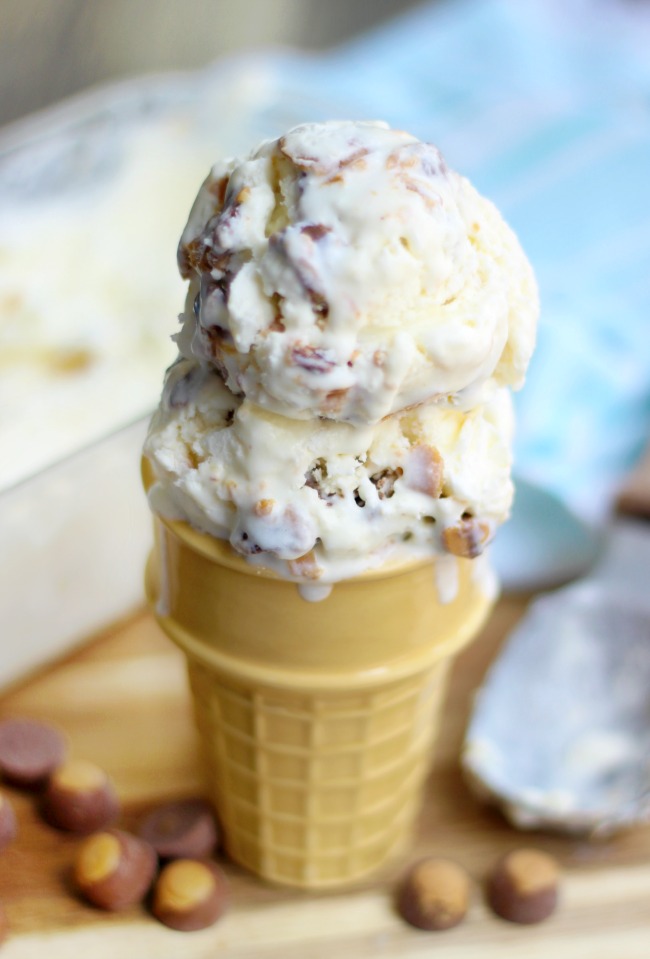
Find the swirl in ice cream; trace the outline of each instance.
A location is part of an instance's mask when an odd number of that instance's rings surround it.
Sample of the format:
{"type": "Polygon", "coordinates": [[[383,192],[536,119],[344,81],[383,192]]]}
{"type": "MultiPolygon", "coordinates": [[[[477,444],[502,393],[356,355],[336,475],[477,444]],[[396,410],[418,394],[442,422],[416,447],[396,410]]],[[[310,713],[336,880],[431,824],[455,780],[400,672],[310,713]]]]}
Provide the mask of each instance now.
{"type": "Polygon", "coordinates": [[[467,180],[448,168],[437,148],[378,122],[334,122],[299,126],[278,139],[262,144],[248,159],[217,162],[199,192],[179,246],[179,268],[190,284],[179,347],[183,355],[217,367],[231,391],[289,418],[323,417],[358,424],[372,423],[405,407],[475,388],[492,376],[499,385],[520,387],[532,351],[538,306],[533,272],[514,235],[491,203],[479,195],[467,180]]]}

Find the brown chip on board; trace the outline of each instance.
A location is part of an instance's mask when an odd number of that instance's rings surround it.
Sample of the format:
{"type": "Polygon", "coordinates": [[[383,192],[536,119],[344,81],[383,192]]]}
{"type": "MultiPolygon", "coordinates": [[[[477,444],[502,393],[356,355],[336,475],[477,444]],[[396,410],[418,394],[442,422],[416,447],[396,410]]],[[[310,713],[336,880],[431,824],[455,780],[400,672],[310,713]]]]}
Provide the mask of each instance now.
{"type": "Polygon", "coordinates": [[[489,905],[496,914],[511,922],[521,924],[534,924],[547,919],[554,911],[557,905],[560,874],[559,865],[553,857],[539,850],[523,848],[508,853],[499,860],[488,879],[487,888],[487,897],[489,905]]]}
{"type": "Polygon", "coordinates": [[[16,718],[0,721],[0,771],[6,781],[18,786],[33,787],[41,785],[64,760],[67,752],[67,745],[65,737],[55,726],[37,720],[16,718]]]}
{"type": "Polygon", "coordinates": [[[92,904],[109,911],[120,911],[142,901],[151,887],[157,866],[157,858],[153,849],[143,840],[124,831],[114,829],[93,834],[84,841],[78,851],[73,870],[74,883],[79,892],[92,904]]]}
{"type": "Polygon", "coordinates": [[[216,849],[218,842],[218,830],[214,814],[208,802],[200,798],[189,798],[164,803],[149,811],[139,822],[136,831],[138,835],[150,844],[162,859],[184,858],[201,859],[209,857],[216,849]]]}
{"type": "Polygon", "coordinates": [[[221,869],[213,863],[190,859],[177,859],[163,868],[154,887],[152,909],[154,916],[165,925],[180,931],[193,931],[206,928],[216,922],[226,910],[228,903],[228,893],[227,880],[221,869]]]}
{"type": "Polygon", "coordinates": [[[471,889],[471,883],[467,872],[453,861],[441,858],[429,857],[415,864],[408,873],[400,888],[397,903],[400,915],[409,923],[418,928],[431,931],[442,931],[458,925],[466,915],[471,889]]]}
{"type": "Polygon", "coordinates": [[[108,775],[98,766],[90,762],[79,760],[72,760],[63,764],[51,775],[42,800],[41,811],[44,819],[57,828],[80,834],[87,834],[106,827],[113,823],[119,815],[120,805],[115,789],[108,775]]]}

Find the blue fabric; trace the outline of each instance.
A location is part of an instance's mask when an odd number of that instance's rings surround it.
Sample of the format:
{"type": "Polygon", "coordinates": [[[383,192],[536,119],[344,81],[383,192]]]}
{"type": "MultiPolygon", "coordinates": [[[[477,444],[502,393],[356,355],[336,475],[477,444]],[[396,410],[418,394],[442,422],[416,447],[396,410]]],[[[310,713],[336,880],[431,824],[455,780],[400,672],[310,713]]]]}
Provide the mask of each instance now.
{"type": "Polygon", "coordinates": [[[493,199],[519,235],[537,273],[543,302],[537,350],[524,391],[517,396],[516,471],[555,493],[582,515],[594,519],[606,513],[615,485],[650,438],[650,54],[650,5],[621,0],[449,0],[424,6],[320,58],[281,54],[266,63],[273,89],[256,120],[271,135],[300,120],[334,117],[378,117],[438,144],[452,166],[470,177],[479,190],[493,199]]]}

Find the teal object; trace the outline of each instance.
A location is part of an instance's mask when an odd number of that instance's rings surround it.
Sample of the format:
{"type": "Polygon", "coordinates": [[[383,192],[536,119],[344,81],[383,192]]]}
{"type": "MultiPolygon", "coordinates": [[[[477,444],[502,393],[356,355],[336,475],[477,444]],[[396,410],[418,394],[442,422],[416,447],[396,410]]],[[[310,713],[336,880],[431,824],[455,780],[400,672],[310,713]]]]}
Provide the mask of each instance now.
{"type": "Polygon", "coordinates": [[[602,551],[605,533],[596,525],[588,523],[571,512],[563,501],[550,492],[515,476],[516,494],[511,519],[499,529],[490,548],[492,561],[504,592],[531,591],[560,585],[585,574],[594,566],[602,551]]]}

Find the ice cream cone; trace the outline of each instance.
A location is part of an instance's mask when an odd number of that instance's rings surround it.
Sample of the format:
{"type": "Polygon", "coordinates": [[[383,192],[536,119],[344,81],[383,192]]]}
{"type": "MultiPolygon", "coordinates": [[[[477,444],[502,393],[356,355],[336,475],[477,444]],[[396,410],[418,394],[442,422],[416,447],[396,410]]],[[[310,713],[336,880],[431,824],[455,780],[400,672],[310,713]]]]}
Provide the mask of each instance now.
{"type": "Polygon", "coordinates": [[[228,543],[155,516],[156,543],[147,568],[147,597],[163,630],[186,653],[197,722],[203,744],[209,788],[222,825],[226,849],[232,859],[269,881],[305,888],[325,888],[351,882],[378,868],[407,841],[419,804],[422,784],[429,770],[446,675],[453,655],[477,633],[491,606],[468,560],[457,559],[458,588],[451,602],[440,602],[433,562],[385,567],[339,583],[319,602],[306,601],[296,584],[246,562],[232,551],[228,543]]]}
{"type": "Polygon", "coordinates": [[[246,158],[217,161],[199,190],[178,247],[178,268],[189,285],[178,336],[179,358],[169,369],[144,447],[144,472],[157,532],[147,574],[148,598],[163,629],[185,651],[211,791],[231,857],[268,880],[308,889],[354,882],[384,863],[408,838],[430,762],[446,675],[453,657],[479,630],[492,604],[478,555],[511,507],[512,388],[520,387],[533,346],[538,303],[533,272],[515,237],[492,205],[447,165],[435,147],[379,122],[333,121],[303,124],[263,143],[246,158]],[[391,554],[393,563],[369,570],[375,558],[391,554]]]}

